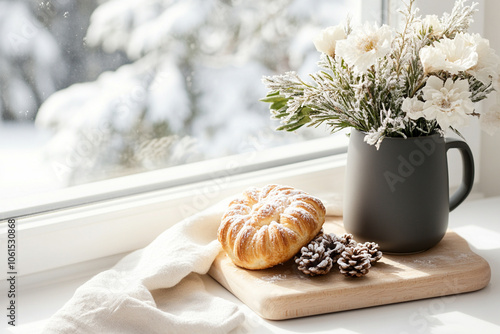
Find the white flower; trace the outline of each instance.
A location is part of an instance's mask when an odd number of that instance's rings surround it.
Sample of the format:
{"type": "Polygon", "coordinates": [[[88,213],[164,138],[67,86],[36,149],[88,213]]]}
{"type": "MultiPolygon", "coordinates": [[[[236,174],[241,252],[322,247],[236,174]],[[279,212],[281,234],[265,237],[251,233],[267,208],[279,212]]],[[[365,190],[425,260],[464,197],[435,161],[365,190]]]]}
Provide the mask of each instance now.
{"type": "Polygon", "coordinates": [[[421,28],[425,31],[429,31],[432,27],[432,35],[438,38],[440,38],[442,35],[444,31],[444,26],[439,19],[437,15],[426,15],[423,20],[422,18],[421,24],[421,28]]]}
{"type": "Polygon", "coordinates": [[[313,42],[317,50],[326,54],[334,58],[336,47],[337,41],[342,40],[346,38],[346,34],[344,28],[340,25],[332,26],[327,28],[323,30],[314,38],[313,42]]]}
{"type": "Polygon", "coordinates": [[[475,47],[476,52],[478,56],[477,64],[467,71],[478,79],[478,80],[487,85],[487,84],[491,83],[493,78],[497,78],[499,74],[499,70],[500,58],[496,54],[494,50],[490,46],[488,40],[483,38],[478,34],[471,35],[463,35],[469,42],[471,46],[475,47]]]}
{"type": "Polygon", "coordinates": [[[466,34],[458,33],[453,40],[445,37],[442,40],[434,42],[433,45],[424,47],[420,50],[419,54],[425,72],[428,73],[436,72],[442,70],[446,71],[452,74],[457,74],[468,70],[477,65],[478,60],[478,56],[475,45],[471,45],[469,37],[466,34]]]}
{"type": "Polygon", "coordinates": [[[403,101],[402,108],[402,109],[406,114],[409,118],[415,120],[419,118],[424,117],[423,110],[424,102],[420,101],[415,97],[413,98],[407,98],[403,101]]]}
{"type": "Polygon", "coordinates": [[[470,98],[469,85],[467,80],[458,80],[454,82],[449,77],[444,84],[442,80],[432,75],[426,82],[426,86],[422,89],[424,101],[422,113],[427,120],[436,120],[443,131],[449,127],[458,128],[467,124],[473,110],[473,104],[470,98]]]}
{"type": "Polygon", "coordinates": [[[375,64],[378,59],[383,57],[391,51],[392,35],[392,31],[390,27],[385,25],[379,28],[375,25],[371,25],[367,23],[354,31],[344,40],[337,41],[336,51],[337,55],[341,57],[346,61],[348,65],[353,66],[355,71],[360,72],[364,72],[371,66],[375,64]]]}
{"type": "Polygon", "coordinates": [[[499,75],[499,69],[500,59],[489,45],[489,41],[483,38],[478,34],[474,34],[458,33],[454,39],[443,38],[440,42],[436,42],[431,46],[427,46],[421,49],[420,56],[424,69],[428,73],[443,70],[450,72],[452,74],[457,74],[462,71],[471,74],[484,84],[488,84],[499,75]]]}

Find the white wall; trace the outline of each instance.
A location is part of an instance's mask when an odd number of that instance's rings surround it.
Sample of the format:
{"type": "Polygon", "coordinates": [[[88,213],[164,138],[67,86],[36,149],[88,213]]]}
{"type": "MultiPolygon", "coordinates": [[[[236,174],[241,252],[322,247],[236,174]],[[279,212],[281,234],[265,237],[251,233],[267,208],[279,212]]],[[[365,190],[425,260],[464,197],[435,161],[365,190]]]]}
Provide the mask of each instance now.
{"type": "MultiPolygon", "coordinates": [[[[481,174],[480,190],[487,196],[500,196],[500,130],[493,137],[485,133],[481,133],[481,155],[480,176],[481,174]]],[[[490,39],[490,46],[496,50],[500,56],[500,1],[496,0],[485,0],[480,2],[484,4],[485,9],[484,20],[484,37],[490,39]]]]}

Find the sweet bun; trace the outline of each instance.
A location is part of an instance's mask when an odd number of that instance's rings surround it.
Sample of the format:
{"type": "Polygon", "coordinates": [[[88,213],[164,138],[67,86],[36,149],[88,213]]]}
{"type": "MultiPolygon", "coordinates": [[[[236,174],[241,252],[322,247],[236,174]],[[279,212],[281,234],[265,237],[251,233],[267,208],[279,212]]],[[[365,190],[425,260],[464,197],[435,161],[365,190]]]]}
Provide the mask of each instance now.
{"type": "Polygon", "coordinates": [[[304,192],[288,186],[282,186],[272,184],[260,189],[253,187],[246,190],[237,198],[231,201],[228,208],[223,216],[218,231],[218,239],[226,253],[237,266],[249,269],[265,269],[286,261],[293,257],[301,248],[312,240],[321,229],[325,219],[325,207],[320,200],[304,192]]]}

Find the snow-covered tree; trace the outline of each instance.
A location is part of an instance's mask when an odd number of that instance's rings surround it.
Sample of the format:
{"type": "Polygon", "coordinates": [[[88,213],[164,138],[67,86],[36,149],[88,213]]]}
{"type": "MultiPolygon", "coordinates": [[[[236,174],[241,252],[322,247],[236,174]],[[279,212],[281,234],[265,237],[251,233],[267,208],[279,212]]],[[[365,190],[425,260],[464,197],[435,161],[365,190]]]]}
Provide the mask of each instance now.
{"type": "Polygon", "coordinates": [[[0,113],[4,119],[33,119],[37,109],[45,97],[56,91],[65,75],[64,71],[57,71],[57,65],[63,61],[54,38],[38,20],[30,9],[27,2],[19,1],[13,2],[3,0],[0,4],[0,30],[2,37],[0,41],[0,113]]]}
{"type": "MultiPolygon", "coordinates": [[[[293,69],[305,73],[316,67],[317,53],[312,42],[312,36],[320,29],[338,22],[345,14],[342,8],[344,0],[322,0],[311,3],[301,0],[253,1],[223,0],[111,0],[102,4],[94,11],[85,37],[87,45],[109,52],[124,51],[133,62],[111,72],[104,72],[95,81],[71,86],[52,95],[42,106],[37,117],[37,124],[54,130],[55,134],[49,148],[54,167],[61,176],[73,184],[240,152],[249,138],[275,125],[270,122],[266,104],[258,102],[266,93],[261,81],[262,76],[293,69]]],[[[291,140],[292,136],[280,140],[291,140]]]]}
{"type": "Polygon", "coordinates": [[[115,69],[127,60],[124,55],[117,54],[109,55],[98,49],[91,50],[86,47],[84,39],[90,15],[97,6],[96,0],[79,1],[75,0],[34,1],[29,0],[2,0],[0,4],[0,80],[0,120],[33,121],[40,105],[53,93],[76,82],[93,80],[105,69],[115,69]]]}

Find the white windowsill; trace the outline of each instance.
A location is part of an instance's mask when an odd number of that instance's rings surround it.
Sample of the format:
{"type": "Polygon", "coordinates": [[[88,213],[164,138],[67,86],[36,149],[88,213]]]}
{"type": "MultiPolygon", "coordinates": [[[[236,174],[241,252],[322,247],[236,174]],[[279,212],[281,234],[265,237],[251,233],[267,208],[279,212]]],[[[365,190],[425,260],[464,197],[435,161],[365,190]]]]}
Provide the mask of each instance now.
{"type": "MultiPolygon", "coordinates": [[[[282,321],[269,321],[261,319],[221,286],[206,275],[202,277],[208,292],[234,302],[241,307],[250,323],[244,328],[234,333],[289,333],[304,332],[345,334],[346,333],[383,333],[392,332],[396,333],[439,332],[469,333],[473,332],[496,333],[500,328],[500,322],[497,316],[497,297],[499,293],[500,243],[500,229],[496,218],[500,213],[500,197],[477,200],[469,200],[450,215],[450,228],[454,230],[468,241],[473,251],[487,260],[492,270],[491,283],[481,291],[370,308],[282,321]],[[364,321],[358,322],[361,317],[364,321]]],[[[18,301],[19,308],[18,327],[0,325],[1,329],[7,333],[28,334],[40,332],[48,318],[52,315],[69,300],[77,288],[95,274],[110,267],[123,256],[118,255],[53,271],[64,276],[66,280],[45,280],[45,284],[36,284],[32,276],[20,281],[21,285],[18,301]],[[81,274],[75,276],[76,271],[81,274]]],[[[38,273],[38,277],[46,275],[38,273]]]]}

